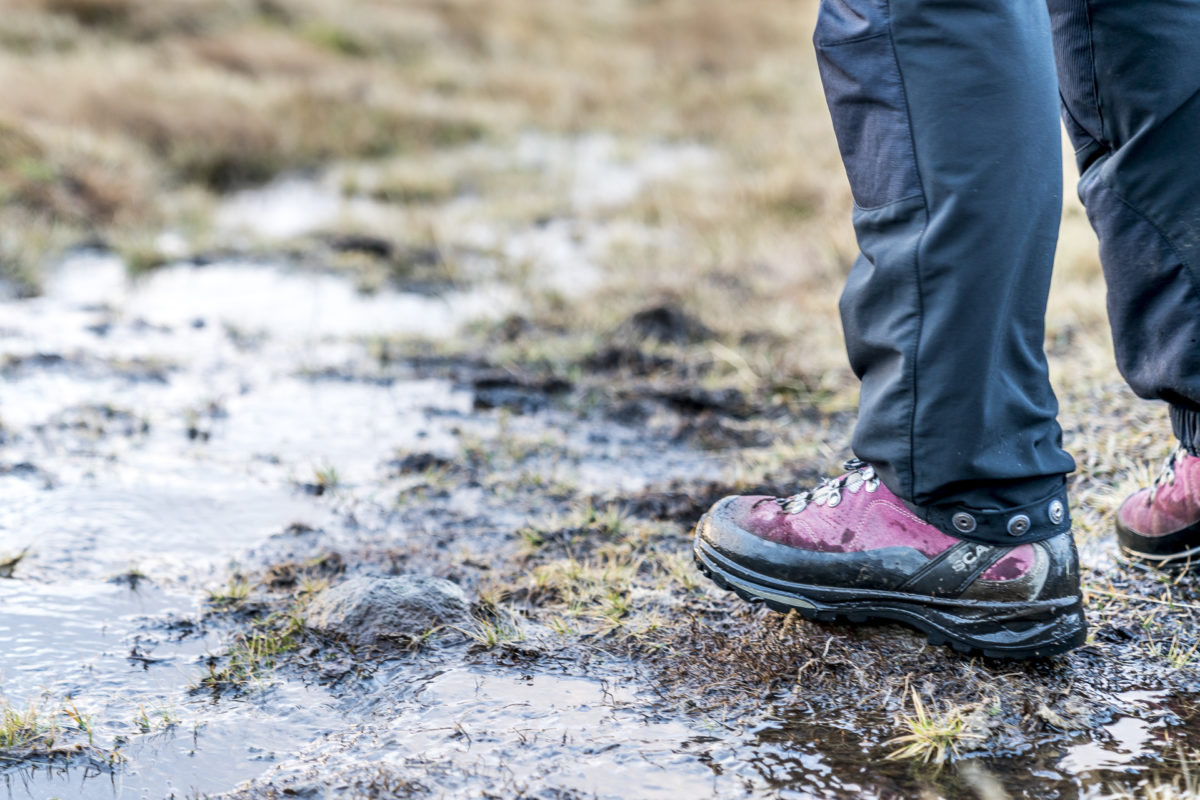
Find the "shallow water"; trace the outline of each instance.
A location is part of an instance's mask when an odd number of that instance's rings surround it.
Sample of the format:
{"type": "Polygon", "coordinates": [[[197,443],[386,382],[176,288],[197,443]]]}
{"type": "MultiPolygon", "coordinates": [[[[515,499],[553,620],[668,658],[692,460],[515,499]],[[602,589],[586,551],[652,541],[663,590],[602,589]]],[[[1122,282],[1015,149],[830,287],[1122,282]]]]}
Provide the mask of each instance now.
{"type": "MultiPolygon", "coordinates": [[[[61,712],[66,704],[90,720],[96,747],[121,756],[112,770],[83,758],[46,764],[0,764],[0,785],[13,798],[144,798],[222,795],[247,782],[246,798],[286,789],[300,796],[477,796],[592,797],[1003,797],[1091,797],[1147,777],[1174,745],[1200,745],[1200,728],[1188,704],[1169,692],[1100,686],[1089,697],[1108,713],[1092,730],[1047,732],[968,757],[942,770],[883,760],[894,719],[855,713],[855,686],[840,687],[845,704],[831,713],[805,705],[807,686],[799,679],[788,702],[768,702],[748,716],[688,712],[663,699],[640,666],[605,653],[562,655],[559,640],[539,629],[515,651],[482,657],[452,637],[416,654],[370,657],[333,679],[313,665],[286,666],[242,695],[194,691],[239,621],[207,615],[206,597],[236,571],[342,552],[384,554],[393,560],[367,566],[376,573],[436,565],[452,529],[457,559],[486,563],[492,549],[540,514],[524,494],[469,480],[447,487],[418,514],[400,514],[414,477],[394,474],[403,455],[426,455],[454,467],[478,444],[512,448],[543,483],[568,482],[579,496],[624,494],[717,477],[731,464],[723,454],[695,450],[663,426],[614,422],[603,414],[564,408],[540,394],[530,410],[481,406],[467,368],[433,369],[373,358],[370,341],[388,337],[446,337],[473,319],[498,319],[521,305],[513,288],[484,281],[439,296],[389,289],[366,296],[341,275],[261,262],[178,263],[131,282],[118,258],[81,252],[60,265],[39,299],[0,301],[0,559],[28,550],[12,579],[0,579],[0,695],[19,707],[40,703],[76,742],[83,736],[61,712]]],[[[563,174],[574,213],[598,211],[631,201],[654,179],[708,163],[705,150],[661,148],[623,154],[605,137],[565,142],[524,138],[511,157],[520,168],[563,174]]],[[[538,266],[547,284],[583,293],[598,280],[598,252],[628,232],[563,218],[514,231],[486,225],[474,232],[480,246],[538,266]]],[[[230,200],[223,223],[281,239],[318,230],[342,214],[375,213],[364,205],[347,207],[313,180],[290,179],[230,200]]],[[[470,200],[455,200],[447,215],[464,214],[470,200]]],[[[1144,664],[1130,664],[1129,681],[1146,676],[1144,664]]]]}
{"type": "MultiPolygon", "coordinates": [[[[0,685],[4,698],[20,707],[40,703],[53,714],[66,701],[92,721],[97,745],[118,750],[124,760],[111,772],[81,765],[15,766],[1,772],[11,797],[167,797],[227,790],[329,732],[371,718],[345,713],[362,698],[334,696],[312,684],[285,679],[246,699],[221,699],[192,692],[224,638],[219,626],[196,626],[206,590],[220,588],[234,563],[250,561],[294,524],[353,541],[358,534],[336,507],[357,505],[364,520],[385,519],[390,496],[377,501],[371,479],[394,453],[416,450],[456,455],[464,431],[495,432],[498,415],[473,412],[471,391],[444,379],[396,377],[358,382],[345,370],[347,359],[363,359],[362,337],[448,331],[486,309],[487,303],[386,292],[364,297],[340,278],[254,264],[176,265],[132,283],[112,256],[84,253],[72,258],[50,279],[44,297],[0,304],[5,389],[0,400],[0,555],[29,550],[12,580],[0,580],[0,685]],[[303,489],[326,466],[338,470],[339,500],[314,497],[303,489]]],[[[639,448],[636,432],[608,436],[603,446],[586,430],[566,430],[549,420],[512,420],[512,435],[545,435],[548,430],[582,455],[554,468],[576,472],[583,483],[641,486],[661,477],[696,471],[687,455],[645,452],[633,470],[624,457],[639,448]]],[[[537,691],[495,677],[497,699],[489,704],[486,722],[501,720],[514,702],[529,707],[549,687],[567,704],[542,713],[544,728],[565,713],[582,713],[573,696],[599,690],[587,679],[540,678],[537,691]]],[[[457,681],[473,682],[469,669],[429,678],[404,720],[433,730],[436,715],[467,702],[457,681]]],[[[609,720],[609,736],[620,737],[621,725],[609,720]]],[[[371,536],[390,536],[383,521],[371,536]]]]}

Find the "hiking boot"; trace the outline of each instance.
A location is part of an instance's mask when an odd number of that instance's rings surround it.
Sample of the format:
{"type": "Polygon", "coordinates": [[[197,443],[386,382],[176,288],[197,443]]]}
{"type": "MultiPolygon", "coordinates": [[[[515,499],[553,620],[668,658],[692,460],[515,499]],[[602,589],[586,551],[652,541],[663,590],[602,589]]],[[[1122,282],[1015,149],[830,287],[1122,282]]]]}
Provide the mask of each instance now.
{"type": "Polygon", "coordinates": [[[924,631],[930,642],[995,658],[1024,658],[1056,655],[1083,644],[1086,635],[1077,554],[1070,531],[1031,544],[1003,547],[958,539],[921,520],[882,484],[870,465],[854,459],[846,464],[847,473],[793,497],[729,496],[716,503],[696,525],[695,556],[700,569],[722,588],[783,613],[794,609],[807,618],[829,621],[896,620],[924,631]]]}
{"type": "Polygon", "coordinates": [[[1151,487],[1138,491],[1125,500],[1118,512],[1116,522],[1118,543],[1123,551],[1134,557],[1161,564],[1189,559],[1200,555],[1200,459],[1181,448],[1172,454],[1151,487]]]}

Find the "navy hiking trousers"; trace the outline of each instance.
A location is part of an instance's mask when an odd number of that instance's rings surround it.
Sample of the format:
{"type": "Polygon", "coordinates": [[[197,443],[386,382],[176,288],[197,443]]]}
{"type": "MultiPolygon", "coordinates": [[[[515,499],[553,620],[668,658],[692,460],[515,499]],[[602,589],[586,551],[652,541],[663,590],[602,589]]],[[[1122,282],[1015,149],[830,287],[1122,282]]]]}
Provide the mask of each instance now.
{"type": "Polygon", "coordinates": [[[875,465],[887,486],[930,522],[959,537],[1003,544],[1040,540],[1069,529],[1064,486],[1074,462],[1064,449],[1044,353],[1044,318],[1061,211],[1061,116],[1073,141],[1082,177],[1078,188],[1100,242],[1118,367],[1138,396],[1167,401],[1176,433],[1193,450],[1200,445],[1200,0],[822,0],[814,38],[824,87],[855,202],[854,223],[861,253],[850,274],[840,305],[850,363],[862,382],[859,419],[852,444],[857,456],[875,465]],[[1023,513],[1033,524],[1010,530],[1009,522],[1023,513]]]}

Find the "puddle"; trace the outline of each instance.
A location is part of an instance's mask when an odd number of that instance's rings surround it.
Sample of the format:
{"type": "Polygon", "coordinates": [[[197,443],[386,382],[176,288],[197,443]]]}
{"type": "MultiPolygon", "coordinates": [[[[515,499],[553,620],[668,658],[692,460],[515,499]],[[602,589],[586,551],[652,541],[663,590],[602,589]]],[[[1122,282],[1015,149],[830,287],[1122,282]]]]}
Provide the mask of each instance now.
{"type": "Polygon", "coordinates": [[[197,625],[206,592],[226,582],[230,565],[296,523],[308,529],[330,524],[331,508],[296,488],[320,468],[336,463],[346,480],[364,479],[398,447],[422,437],[447,447],[425,412],[463,413],[470,410],[470,395],[441,380],[411,380],[378,384],[311,380],[302,376],[328,359],[340,359],[357,336],[443,332],[504,305],[492,297],[433,298],[386,291],[366,298],[337,276],[290,273],[280,267],[249,264],[178,265],[131,283],[117,258],[83,253],[68,260],[49,282],[44,297],[2,304],[5,389],[0,399],[0,466],[28,465],[0,473],[0,553],[28,551],[14,580],[0,580],[0,694],[16,707],[37,706],[49,724],[71,727],[62,710],[68,704],[93,721],[96,746],[121,755],[114,772],[74,764],[0,769],[0,777],[12,797],[180,797],[223,790],[252,777],[338,723],[337,699],[319,688],[283,681],[252,700],[213,701],[191,690],[207,672],[207,658],[225,644],[220,627],[197,625]],[[232,327],[253,331],[252,346],[230,334],[232,327]]]}
{"type": "Polygon", "coordinates": [[[1146,754],[1154,726],[1138,718],[1126,717],[1102,727],[1112,742],[1108,743],[1091,742],[1071,747],[1066,757],[1060,762],[1059,767],[1069,773],[1078,774],[1102,770],[1121,770],[1146,754]]]}
{"type": "Polygon", "coordinates": [[[631,147],[606,134],[587,134],[574,138],[562,138],[539,133],[526,133],[519,138],[513,152],[513,161],[521,167],[567,177],[572,208],[580,212],[594,212],[628,205],[655,182],[692,171],[714,170],[718,162],[715,152],[698,144],[652,143],[631,147]]]}
{"type": "Polygon", "coordinates": [[[64,579],[61,572],[55,580],[0,581],[0,639],[5,642],[0,668],[4,699],[19,708],[39,707],[42,718],[69,730],[74,722],[64,714],[67,707],[90,720],[100,761],[105,753],[118,753],[117,769],[87,766],[87,757],[67,763],[0,769],[0,792],[15,798],[116,798],[190,796],[220,790],[251,777],[337,723],[336,699],[313,687],[280,684],[256,702],[234,701],[215,705],[204,695],[188,691],[205,673],[205,656],[221,647],[217,634],[197,636],[163,627],[163,619],[188,619],[197,611],[194,591],[163,589],[146,580],[136,591],[111,582],[64,579]]]}
{"type": "Polygon", "coordinates": [[[95,481],[29,492],[21,497],[11,492],[0,508],[0,528],[6,530],[5,547],[30,551],[21,574],[57,582],[59,575],[104,580],[135,567],[153,580],[177,582],[187,577],[207,576],[226,566],[228,555],[295,522],[316,523],[323,515],[313,503],[286,490],[269,488],[195,465],[191,473],[179,467],[176,475],[128,470],[126,482],[95,481]]]}
{"type": "MultiPolygon", "coordinates": [[[[604,133],[569,137],[527,131],[508,147],[476,143],[439,156],[443,171],[475,170],[483,174],[513,171],[535,177],[536,194],[561,193],[563,205],[552,217],[526,222],[494,218],[495,203],[468,192],[450,199],[417,222],[397,208],[364,196],[346,196],[339,174],[285,176],[262,187],[236,192],[223,201],[215,218],[226,235],[275,242],[327,231],[363,228],[403,241],[406,233],[424,235],[429,227],[438,231],[439,246],[452,249],[459,269],[484,280],[514,267],[529,271],[521,279],[529,288],[550,289],[570,297],[582,296],[602,283],[604,264],[616,248],[670,247],[673,241],[664,231],[609,216],[612,211],[631,204],[659,181],[719,169],[721,161],[713,150],[694,143],[651,142],[632,145],[604,133]]],[[[224,298],[230,311],[240,306],[254,312],[264,300],[272,315],[283,305],[295,325],[309,325],[308,303],[291,296],[292,286],[275,287],[269,274],[252,279],[243,298],[224,298]]],[[[329,295],[320,322],[370,326],[375,319],[410,319],[415,311],[431,316],[429,309],[395,308],[394,300],[358,307],[351,324],[337,312],[349,306],[339,297],[345,287],[325,282],[322,295],[329,295]]],[[[495,285],[447,297],[447,306],[462,316],[483,317],[519,308],[519,297],[495,285]]],[[[205,298],[205,285],[195,286],[196,276],[178,272],[159,280],[160,295],[147,300],[146,308],[191,306],[205,298]]],[[[437,337],[450,332],[445,323],[423,321],[421,331],[437,337]]],[[[352,182],[372,185],[380,176],[361,169],[352,182]]]]}
{"type": "MultiPolygon", "coordinates": [[[[755,650],[755,636],[780,620],[734,614],[689,571],[687,529],[700,497],[730,487],[738,444],[697,451],[685,431],[752,424],[720,402],[670,403],[676,374],[626,374],[571,362],[555,388],[533,369],[426,351],[373,355],[371,340],[403,336],[448,337],[465,324],[521,309],[521,291],[540,284],[583,295],[601,279],[608,250],[648,231],[603,218],[664,178],[713,165],[705,149],[658,144],[628,149],[605,137],[566,139],[528,135],[502,165],[552,176],[567,198],[561,216],[531,224],[483,219],[470,198],[454,198],[437,211],[486,277],[503,260],[528,264],[535,276],[519,287],[484,280],[438,296],[385,290],[366,296],[338,274],[291,270],[281,263],[173,264],[130,282],[116,257],[76,253],[49,278],[42,298],[0,301],[0,564],[24,551],[12,578],[0,579],[0,695],[17,709],[35,705],[77,743],[83,731],[65,709],[88,718],[98,749],[120,756],[111,770],[82,758],[48,765],[0,762],[0,797],[29,798],[480,796],[697,798],[1100,797],[1109,785],[1141,781],[1175,743],[1198,744],[1189,671],[1152,664],[1135,632],[1115,623],[1103,630],[1114,649],[1092,645],[1065,659],[1027,669],[954,661],[893,628],[854,635],[814,624],[782,650],[755,650]],[[207,594],[244,572],[264,614],[297,597],[305,569],[333,563],[325,576],[432,574],[463,586],[477,616],[514,607],[528,615],[528,639],[489,643],[451,625],[408,650],[354,651],[324,639],[233,692],[195,691],[254,612],[211,614],[207,594]],[[901,724],[900,682],[940,668],[979,685],[971,703],[1007,691],[994,741],[943,770],[886,760],[901,724]],[[681,703],[663,663],[673,660],[709,688],[681,703]],[[1065,703],[1068,694],[1078,714],[1059,727],[1034,713],[1041,701],[1065,703]],[[748,680],[747,696],[721,693],[748,680]]],[[[375,208],[335,196],[321,179],[290,178],[229,200],[220,224],[269,239],[305,235],[375,208]]],[[[817,416],[788,422],[826,449],[842,435],[841,420],[817,416]]]]}
{"type": "Polygon", "coordinates": [[[604,680],[542,674],[512,675],[486,668],[449,668],[415,680],[406,670],[388,693],[402,697],[401,701],[383,704],[359,727],[321,742],[263,777],[262,782],[301,796],[313,791],[313,771],[317,764],[328,777],[323,785],[344,786],[365,784],[380,773],[412,774],[417,783],[436,777],[439,796],[476,797],[481,789],[505,795],[533,786],[548,797],[635,797],[670,799],[680,796],[742,796],[740,782],[734,775],[723,775],[699,755],[709,746],[708,739],[677,720],[647,718],[643,710],[645,699],[604,680]],[[366,766],[360,756],[372,753],[366,766]]]}
{"type": "Polygon", "coordinates": [[[146,324],[176,329],[207,325],[229,326],[250,334],[264,332],[277,337],[302,341],[317,341],[330,337],[419,334],[435,338],[451,335],[462,325],[473,320],[495,318],[515,307],[516,295],[509,287],[489,287],[431,295],[382,290],[368,295],[357,290],[351,282],[335,274],[291,270],[283,266],[234,262],[199,265],[180,264],[161,268],[133,283],[126,279],[123,262],[115,256],[82,254],[67,260],[49,280],[45,299],[51,304],[66,303],[84,311],[106,304],[121,309],[123,314],[146,324]]]}
{"type": "MultiPolygon", "coordinates": [[[[150,709],[153,725],[164,712],[177,721],[165,730],[139,736],[119,750],[124,760],[116,771],[59,766],[39,766],[0,772],[0,796],[41,800],[51,797],[66,800],[205,797],[261,773],[339,722],[334,699],[322,692],[298,686],[276,687],[253,702],[230,701],[214,707],[195,700],[173,700],[174,704],[150,709]]],[[[142,712],[136,705],[125,709],[132,720],[142,712]]]]}
{"type": "Polygon", "coordinates": [[[215,218],[216,225],[231,233],[250,233],[265,239],[278,240],[306,234],[337,222],[340,217],[360,213],[365,209],[360,205],[353,205],[334,189],[315,179],[296,176],[290,176],[273,181],[263,187],[238,191],[224,201],[215,218]]]}
{"type": "Polygon", "coordinates": [[[681,751],[695,733],[677,722],[645,719],[639,700],[626,690],[592,680],[549,675],[494,675],[459,669],[440,674],[425,684],[415,698],[417,707],[408,718],[398,718],[390,728],[403,732],[404,745],[427,758],[453,760],[457,754],[469,754],[472,760],[496,770],[511,770],[518,781],[543,783],[588,796],[666,798],[710,792],[713,788],[713,771],[681,751]],[[564,764],[554,754],[566,747],[584,755],[572,764],[564,764]]]}
{"type": "MultiPolygon", "coordinates": [[[[435,453],[457,460],[469,440],[511,439],[549,480],[571,480],[577,487],[635,487],[699,473],[704,461],[645,439],[645,434],[547,405],[536,415],[477,409],[472,385],[446,377],[413,375],[403,364],[389,370],[367,355],[370,336],[449,335],[466,321],[498,315],[513,306],[512,291],[469,290],[439,297],[384,291],[366,297],[337,275],[288,271],[284,266],[248,263],[169,266],[131,282],[113,256],[81,252],[52,274],[42,297],[0,303],[0,371],[0,557],[26,552],[12,579],[0,580],[0,697],[17,708],[34,708],[68,740],[79,742],[84,733],[67,709],[88,719],[97,752],[120,755],[113,769],[83,757],[47,764],[0,764],[0,792],[16,798],[189,797],[221,792],[262,775],[326,739],[374,727],[411,742],[405,754],[457,764],[463,757],[437,720],[450,709],[496,741],[485,753],[481,742],[471,757],[496,765],[524,738],[538,747],[522,751],[530,777],[569,792],[601,785],[612,772],[660,797],[679,784],[674,742],[691,734],[677,723],[646,724],[635,709],[609,709],[599,684],[584,678],[489,676],[479,689],[473,668],[452,668],[429,681],[394,718],[371,712],[361,693],[331,690],[305,676],[285,673],[246,694],[217,698],[197,688],[235,626],[205,617],[207,593],[223,588],[234,565],[260,566],[276,556],[301,559],[337,548],[420,547],[433,522],[414,528],[396,522],[397,493],[405,484],[383,480],[398,453],[435,453]],[[558,724],[600,747],[594,763],[546,767],[558,724]],[[548,692],[559,698],[549,710],[537,705],[548,692]]],[[[527,511],[498,512],[487,489],[464,487],[457,513],[475,507],[495,525],[520,526],[527,511]]],[[[690,762],[688,786],[704,786],[709,771],[690,762]]],[[[411,670],[394,678],[399,693],[414,679],[411,670]]],[[[365,753],[354,751],[348,760],[361,766],[365,753]]]]}

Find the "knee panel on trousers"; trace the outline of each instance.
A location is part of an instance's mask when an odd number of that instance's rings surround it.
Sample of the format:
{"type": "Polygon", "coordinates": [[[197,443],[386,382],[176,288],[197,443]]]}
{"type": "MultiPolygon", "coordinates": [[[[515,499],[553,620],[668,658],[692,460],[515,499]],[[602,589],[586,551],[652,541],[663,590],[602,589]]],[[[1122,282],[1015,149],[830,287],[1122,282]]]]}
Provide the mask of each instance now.
{"type": "Polygon", "coordinates": [[[837,138],[856,204],[863,208],[875,208],[921,194],[904,91],[890,35],[887,0],[859,0],[852,4],[844,0],[824,0],[814,37],[819,67],[837,138]]]}

